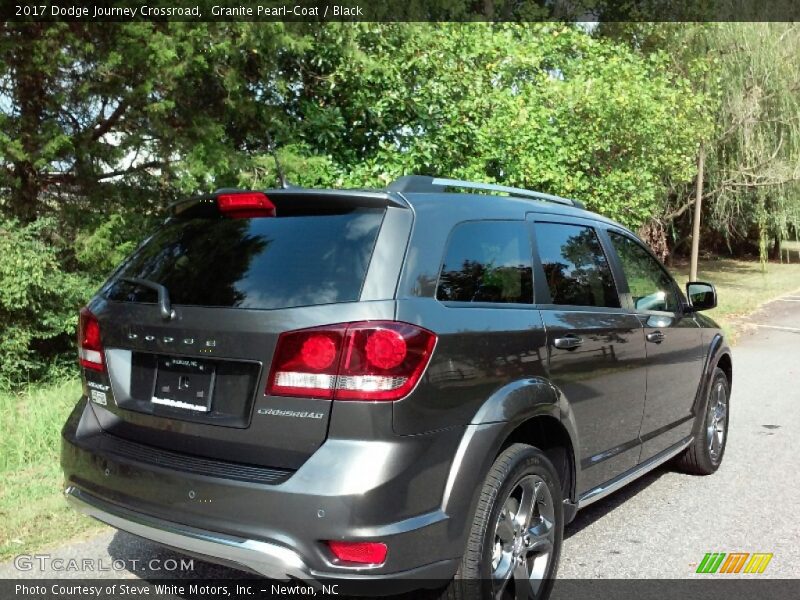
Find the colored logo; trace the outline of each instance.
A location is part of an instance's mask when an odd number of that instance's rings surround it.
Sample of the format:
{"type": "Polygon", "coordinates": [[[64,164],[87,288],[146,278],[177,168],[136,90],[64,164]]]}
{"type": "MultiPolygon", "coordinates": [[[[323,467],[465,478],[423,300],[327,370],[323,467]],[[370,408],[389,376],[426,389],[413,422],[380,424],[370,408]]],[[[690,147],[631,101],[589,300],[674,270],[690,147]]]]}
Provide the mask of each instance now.
{"type": "Polygon", "coordinates": [[[706,553],[704,557],[697,568],[696,573],[707,574],[736,574],[741,573],[760,574],[765,571],[773,556],[773,553],[706,553]]]}

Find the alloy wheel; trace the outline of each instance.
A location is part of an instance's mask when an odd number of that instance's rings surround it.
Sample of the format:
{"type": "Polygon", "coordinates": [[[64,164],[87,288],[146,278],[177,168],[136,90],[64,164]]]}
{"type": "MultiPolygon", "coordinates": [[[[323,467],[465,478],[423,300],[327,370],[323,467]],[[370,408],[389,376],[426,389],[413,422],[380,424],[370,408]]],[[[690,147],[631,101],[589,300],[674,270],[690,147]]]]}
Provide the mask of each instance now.
{"type": "Polygon", "coordinates": [[[548,486],[541,477],[531,474],[523,477],[512,487],[501,508],[495,528],[491,559],[491,580],[493,597],[498,600],[505,598],[525,600],[539,592],[546,578],[553,553],[555,538],[555,509],[548,486]]]}
{"type": "Polygon", "coordinates": [[[707,445],[712,462],[716,463],[720,460],[724,447],[726,431],[727,414],[728,406],[726,388],[723,381],[718,380],[712,390],[709,401],[706,432],[706,439],[707,445]]]}

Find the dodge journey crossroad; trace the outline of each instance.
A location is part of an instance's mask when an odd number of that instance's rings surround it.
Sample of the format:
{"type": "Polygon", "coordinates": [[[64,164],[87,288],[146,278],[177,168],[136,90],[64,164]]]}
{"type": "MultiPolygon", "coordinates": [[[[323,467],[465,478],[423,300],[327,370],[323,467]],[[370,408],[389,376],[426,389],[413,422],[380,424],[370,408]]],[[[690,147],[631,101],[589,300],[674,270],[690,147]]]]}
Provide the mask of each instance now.
{"type": "Polygon", "coordinates": [[[646,246],[629,229],[585,209],[579,202],[517,188],[410,175],[380,190],[225,190],[173,204],[165,221],[126,259],[81,312],[78,341],[84,393],[63,429],[62,461],[67,499],[80,510],[112,526],[181,551],[268,578],[377,584],[389,592],[423,587],[451,598],[547,598],[556,573],[564,528],[579,510],[667,461],[688,473],[712,474],[725,454],[732,371],[731,355],[719,327],[701,312],[717,305],[713,285],[691,281],[684,292],[646,246]]]}

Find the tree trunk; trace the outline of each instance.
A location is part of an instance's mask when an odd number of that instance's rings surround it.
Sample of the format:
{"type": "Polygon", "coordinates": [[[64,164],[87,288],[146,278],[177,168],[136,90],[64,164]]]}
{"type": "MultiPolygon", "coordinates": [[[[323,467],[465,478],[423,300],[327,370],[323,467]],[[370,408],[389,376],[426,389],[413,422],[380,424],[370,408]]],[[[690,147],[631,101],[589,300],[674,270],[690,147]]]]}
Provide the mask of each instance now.
{"type": "Polygon", "coordinates": [[[22,31],[19,50],[14,55],[11,66],[14,71],[13,100],[19,113],[19,129],[17,133],[24,155],[13,162],[13,171],[16,185],[12,185],[10,209],[12,214],[23,222],[31,222],[37,219],[39,200],[42,184],[39,171],[36,166],[36,160],[40,150],[40,134],[45,110],[44,101],[48,91],[46,87],[46,75],[30,57],[35,54],[31,49],[43,35],[45,23],[34,23],[26,26],[22,31]]]}
{"type": "Polygon", "coordinates": [[[700,234],[700,225],[702,204],[704,169],[705,151],[704,146],[701,145],[698,156],[698,166],[694,212],[692,227],[692,240],[690,270],[690,281],[697,281],[700,234]]]}
{"type": "Polygon", "coordinates": [[[29,161],[14,163],[14,174],[18,182],[16,186],[12,189],[10,208],[13,215],[20,221],[24,223],[30,223],[37,219],[37,214],[38,200],[40,189],[40,183],[38,173],[33,164],[29,161]]]}
{"type": "Polygon", "coordinates": [[[780,261],[782,259],[781,252],[781,238],[779,234],[776,234],[775,236],[773,245],[770,252],[770,260],[776,260],[780,261]]]}

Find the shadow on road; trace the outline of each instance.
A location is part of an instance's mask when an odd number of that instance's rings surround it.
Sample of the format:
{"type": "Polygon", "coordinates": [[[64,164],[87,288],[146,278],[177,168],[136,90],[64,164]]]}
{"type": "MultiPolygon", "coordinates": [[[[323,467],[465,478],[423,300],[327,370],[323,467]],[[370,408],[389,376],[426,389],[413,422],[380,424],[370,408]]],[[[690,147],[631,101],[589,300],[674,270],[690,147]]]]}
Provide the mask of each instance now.
{"type": "Polygon", "coordinates": [[[138,578],[156,581],[160,579],[230,579],[253,578],[248,573],[232,568],[207,562],[122,531],[117,531],[108,546],[108,553],[112,560],[124,561],[130,573],[138,578]]]}
{"type": "Polygon", "coordinates": [[[670,470],[668,464],[655,469],[610,495],[579,511],[574,521],[565,528],[564,536],[565,540],[601,519],[655,482],[670,470]]]}

